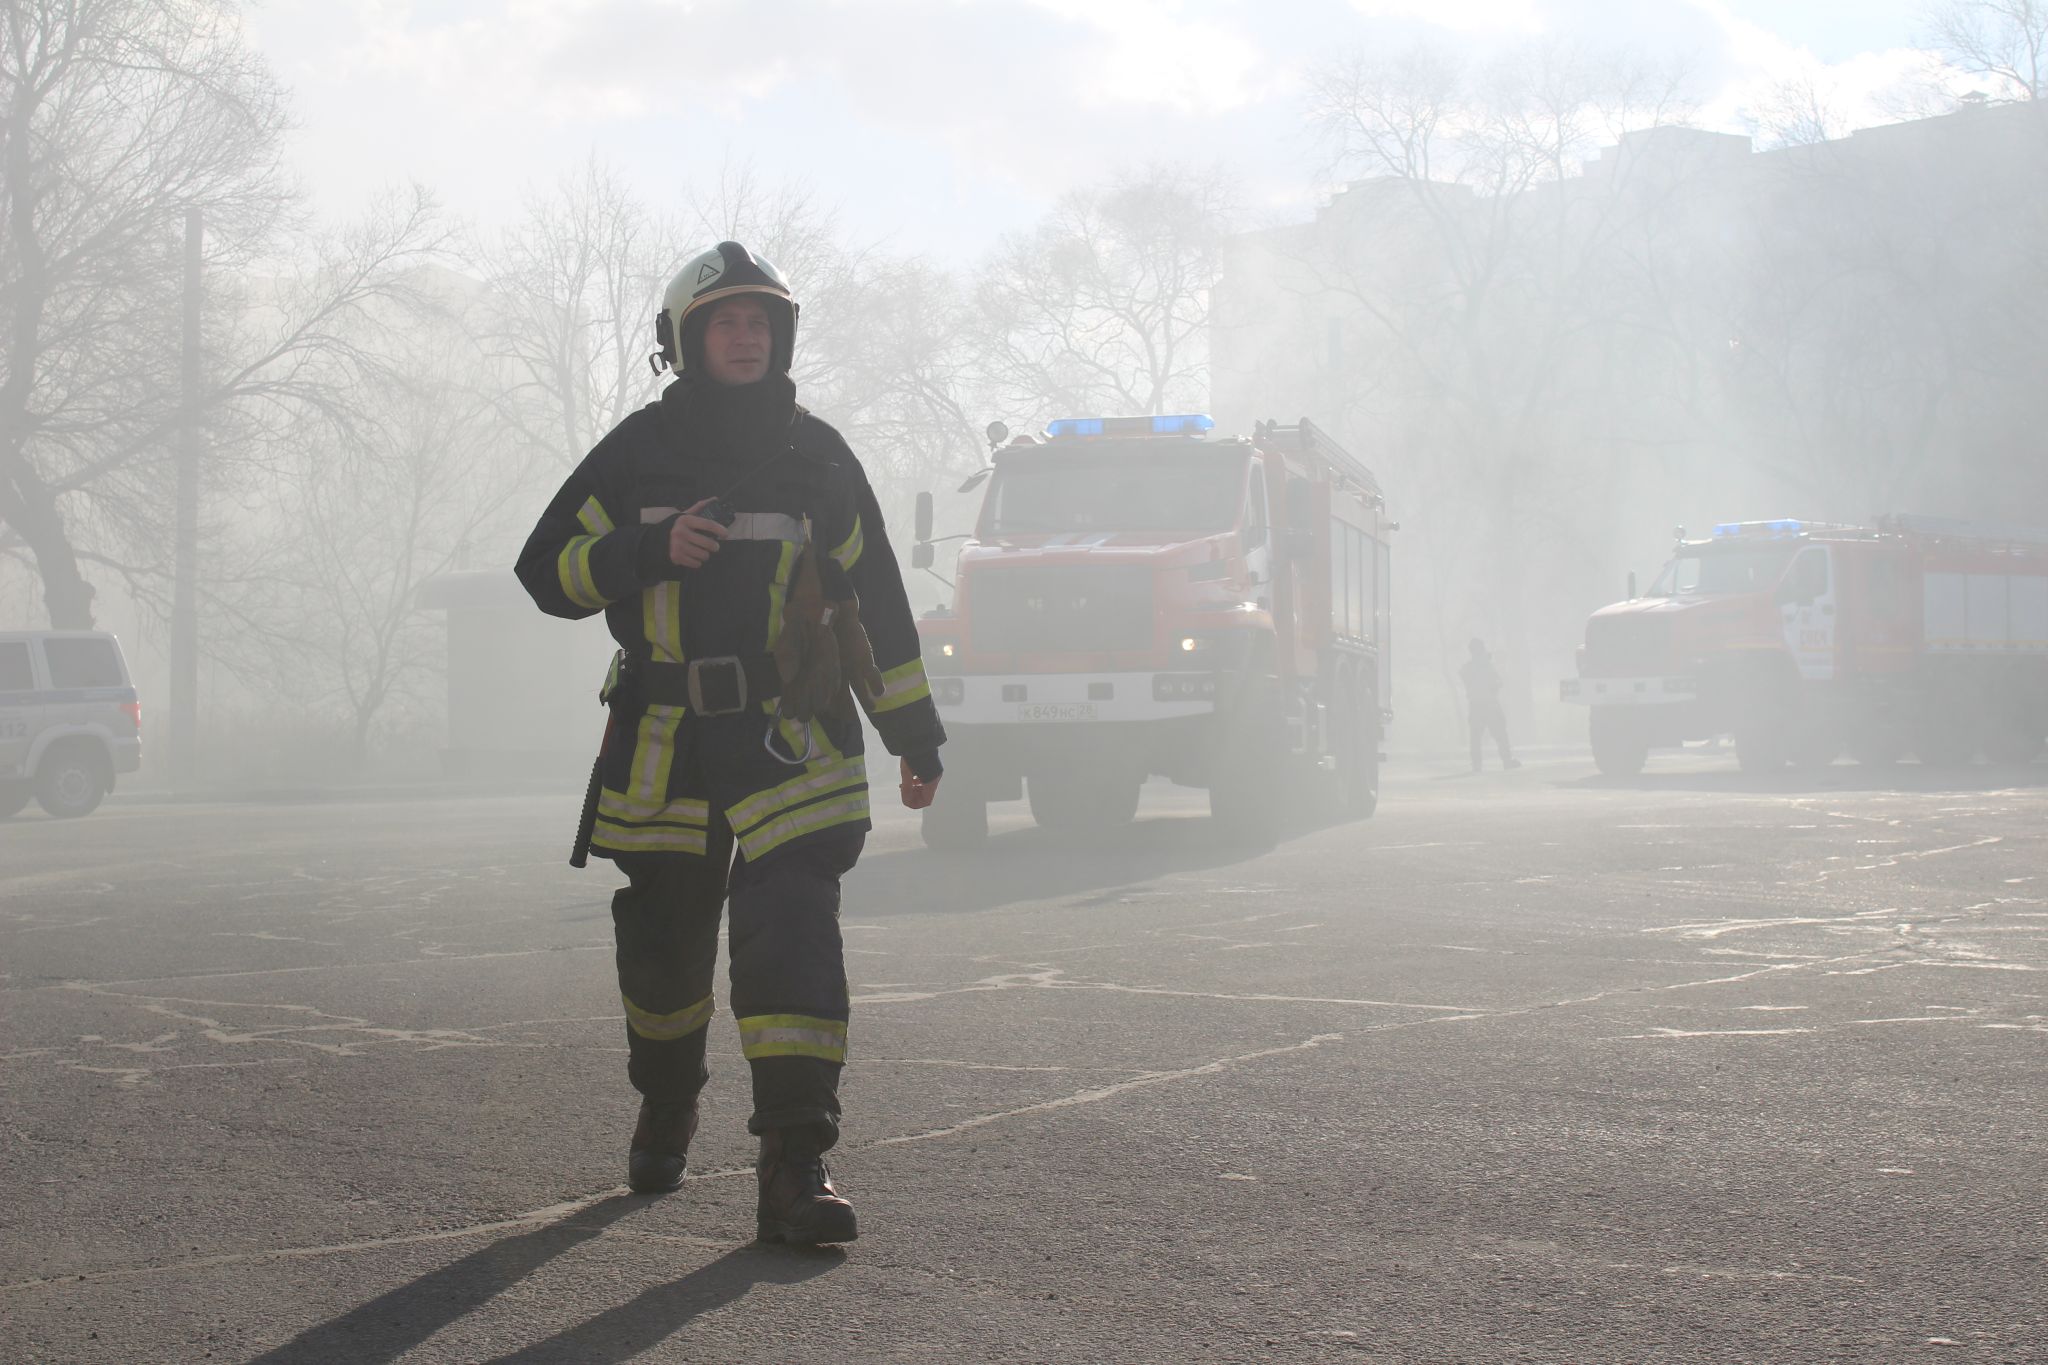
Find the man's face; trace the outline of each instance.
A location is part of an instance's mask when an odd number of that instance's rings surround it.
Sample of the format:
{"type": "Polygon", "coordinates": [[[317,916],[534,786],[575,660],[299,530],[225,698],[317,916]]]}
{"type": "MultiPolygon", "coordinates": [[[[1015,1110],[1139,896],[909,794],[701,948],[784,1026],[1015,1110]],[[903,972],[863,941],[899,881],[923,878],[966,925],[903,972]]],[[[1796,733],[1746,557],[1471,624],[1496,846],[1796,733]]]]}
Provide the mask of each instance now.
{"type": "Polygon", "coordinates": [[[756,382],[766,376],[773,349],[773,332],[767,307],[760,299],[741,294],[715,303],[707,319],[704,342],[706,369],[711,379],[720,385],[733,386],[756,382]]]}

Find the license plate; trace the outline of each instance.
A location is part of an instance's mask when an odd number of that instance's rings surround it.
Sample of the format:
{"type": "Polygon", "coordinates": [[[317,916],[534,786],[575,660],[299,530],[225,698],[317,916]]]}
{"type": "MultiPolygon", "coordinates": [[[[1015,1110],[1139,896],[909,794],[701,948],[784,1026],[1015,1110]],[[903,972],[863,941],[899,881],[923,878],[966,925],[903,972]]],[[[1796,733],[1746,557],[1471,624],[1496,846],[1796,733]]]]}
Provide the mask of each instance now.
{"type": "Polygon", "coordinates": [[[1067,703],[1028,703],[1019,705],[1017,719],[1021,722],[1058,722],[1089,721],[1097,719],[1097,707],[1091,702],[1071,702],[1067,703]]]}

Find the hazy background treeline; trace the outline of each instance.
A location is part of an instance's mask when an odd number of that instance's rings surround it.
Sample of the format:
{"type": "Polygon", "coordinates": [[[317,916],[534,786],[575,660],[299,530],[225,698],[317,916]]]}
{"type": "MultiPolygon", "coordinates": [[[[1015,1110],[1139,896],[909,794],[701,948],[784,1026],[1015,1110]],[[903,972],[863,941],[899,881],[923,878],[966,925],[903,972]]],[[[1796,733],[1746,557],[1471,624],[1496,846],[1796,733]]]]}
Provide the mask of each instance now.
{"type": "Polygon", "coordinates": [[[2048,523],[2044,309],[2048,292],[2048,12],[2024,0],[1956,0],[1926,11],[1926,78],[1899,91],[1896,123],[1852,135],[1813,84],[1789,86],[1752,114],[1748,138],[1694,129],[1687,70],[1644,53],[1547,40],[1477,63],[1451,52],[1337,53],[1310,75],[1301,131],[1328,149],[1324,204],[1309,222],[1262,222],[1213,168],[1145,165],[1073,191],[970,268],[945,268],[917,251],[913,224],[886,244],[857,240],[804,185],[743,164],[707,165],[663,203],[630,193],[602,159],[532,193],[517,220],[485,229],[413,186],[338,224],[314,222],[282,164],[289,101],[226,10],[183,0],[12,0],[0,26],[0,623],[117,629],[152,700],[165,678],[179,443],[196,436],[203,471],[198,596],[204,753],[212,771],[323,776],[431,770],[444,725],[445,627],[420,590],[440,574],[505,567],[544,499],[601,433],[660,388],[646,364],[654,303],[681,259],[725,236],[743,240],[785,269],[803,304],[797,375],[804,401],[846,432],[881,491],[903,547],[914,492],[940,489],[942,530],[964,529],[973,501],[945,493],[981,462],[990,418],[1026,430],[1057,414],[1211,410],[1233,431],[1260,417],[1314,417],[1380,470],[1403,526],[1396,561],[1397,746],[1460,742],[1452,669],[1475,633],[1504,651],[1524,732],[1562,738],[1579,717],[1551,704],[1588,610],[1619,595],[1626,571],[1655,572],[1674,525],[1792,514],[1852,522],[1893,510],[2048,523]],[[196,210],[204,251],[196,354],[185,345],[187,235],[196,210]]]}

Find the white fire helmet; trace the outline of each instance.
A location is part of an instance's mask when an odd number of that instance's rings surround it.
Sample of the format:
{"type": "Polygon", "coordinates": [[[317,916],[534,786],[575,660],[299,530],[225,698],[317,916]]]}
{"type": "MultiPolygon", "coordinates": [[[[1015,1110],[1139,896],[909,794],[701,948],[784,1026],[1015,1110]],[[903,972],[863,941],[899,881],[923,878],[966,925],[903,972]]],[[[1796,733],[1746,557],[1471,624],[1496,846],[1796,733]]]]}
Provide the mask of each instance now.
{"type": "Polygon", "coordinates": [[[772,263],[754,255],[738,242],[726,241],[688,261],[667,286],[655,324],[660,359],[679,373],[687,373],[693,361],[702,364],[701,329],[693,337],[685,324],[719,300],[743,294],[760,295],[767,306],[775,336],[772,372],[787,373],[792,362],[798,307],[781,272],[772,263]]]}

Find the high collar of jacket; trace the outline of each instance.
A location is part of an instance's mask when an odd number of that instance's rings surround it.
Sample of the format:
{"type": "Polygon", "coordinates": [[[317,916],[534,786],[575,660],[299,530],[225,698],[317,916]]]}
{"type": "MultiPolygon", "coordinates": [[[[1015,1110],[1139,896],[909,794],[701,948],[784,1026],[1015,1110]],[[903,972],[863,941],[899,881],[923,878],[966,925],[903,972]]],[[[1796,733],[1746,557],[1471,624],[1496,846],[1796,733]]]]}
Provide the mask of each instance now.
{"type": "Polygon", "coordinates": [[[662,394],[663,414],[671,428],[684,438],[692,456],[719,464],[747,464],[775,456],[789,446],[799,408],[796,403],[794,382],[785,374],[774,374],[750,384],[725,387],[686,373],[667,387],[662,394]]]}

